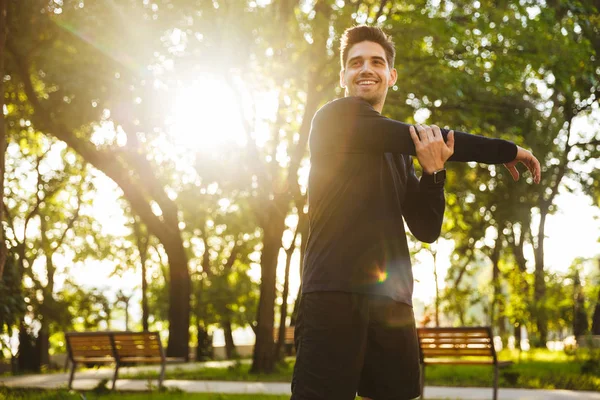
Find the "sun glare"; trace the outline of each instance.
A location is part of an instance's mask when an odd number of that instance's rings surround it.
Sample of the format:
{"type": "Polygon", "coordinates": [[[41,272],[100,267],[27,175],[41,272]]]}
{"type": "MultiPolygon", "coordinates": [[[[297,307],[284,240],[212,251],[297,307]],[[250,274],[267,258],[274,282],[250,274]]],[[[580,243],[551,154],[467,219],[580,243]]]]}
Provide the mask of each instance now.
{"type": "Polygon", "coordinates": [[[246,141],[246,136],[238,103],[234,90],[222,80],[204,78],[178,90],[171,114],[167,122],[170,127],[169,134],[174,144],[185,147],[193,151],[210,151],[223,150],[232,145],[243,145],[246,141]]]}

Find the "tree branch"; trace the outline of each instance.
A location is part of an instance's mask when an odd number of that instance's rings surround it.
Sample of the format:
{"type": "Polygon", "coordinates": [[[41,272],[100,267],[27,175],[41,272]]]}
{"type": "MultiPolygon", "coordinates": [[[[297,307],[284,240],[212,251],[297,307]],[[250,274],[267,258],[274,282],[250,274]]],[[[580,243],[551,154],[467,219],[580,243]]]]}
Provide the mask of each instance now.
{"type": "Polygon", "coordinates": [[[72,148],[86,160],[108,176],[123,190],[125,196],[149,228],[161,241],[168,241],[173,234],[178,234],[153,213],[149,202],[145,197],[143,188],[133,183],[127,171],[122,165],[117,158],[108,153],[96,149],[93,145],[78,138],[62,124],[54,121],[51,115],[42,104],[38,98],[32,83],[27,60],[17,53],[9,41],[7,47],[13,55],[18,68],[18,72],[22,80],[27,97],[35,111],[34,115],[39,129],[54,136],[72,148]]]}

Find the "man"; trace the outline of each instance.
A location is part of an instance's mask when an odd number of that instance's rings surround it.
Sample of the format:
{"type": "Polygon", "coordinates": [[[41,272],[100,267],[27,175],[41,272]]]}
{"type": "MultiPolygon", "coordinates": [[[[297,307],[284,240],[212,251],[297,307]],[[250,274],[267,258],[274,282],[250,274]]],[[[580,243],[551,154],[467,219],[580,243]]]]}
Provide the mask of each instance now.
{"type": "Polygon", "coordinates": [[[381,116],[388,88],[396,83],[397,74],[393,66],[395,52],[392,41],[378,28],[361,26],[348,29],[342,37],[340,82],[347,96],[329,103],[319,110],[313,120],[310,139],[311,169],[309,180],[309,231],[303,275],[302,294],[296,330],[297,357],[292,384],[292,400],[352,400],[356,394],[370,399],[411,399],[419,396],[419,352],[412,303],[413,279],[403,219],[417,239],[427,242],[434,242],[440,233],[445,205],[444,195],[445,165],[446,160],[504,163],[517,180],[516,164],[522,161],[532,173],[536,183],[540,180],[540,164],[531,153],[507,141],[440,129],[436,126],[411,126],[381,116]],[[423,170],[420,181],[416,176],[411,155],[416,155],[423,170]]]}

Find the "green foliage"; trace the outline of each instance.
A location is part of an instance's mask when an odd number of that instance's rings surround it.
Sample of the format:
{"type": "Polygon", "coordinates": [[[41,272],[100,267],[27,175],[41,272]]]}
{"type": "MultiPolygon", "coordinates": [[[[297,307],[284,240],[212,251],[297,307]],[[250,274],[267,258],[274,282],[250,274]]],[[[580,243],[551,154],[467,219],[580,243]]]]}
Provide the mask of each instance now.
{"type": "MultiPolygon", "coordinates": [[[[339,70],[337,40],[344,29],[358,22],[382,25],[396,39],[398,84],[389,92],[385,115],[412,123],[416,113],[429,116],[426,122],[515,141],[533,150],[543,162],[543,184],[531,187],[529,176],[515,184],[502,167],[450,164],[444,237],[455,242],[442,308],[451,324],[478,324],[495,309],[494,326],[525,324],[536,334],[535,318],[543,314],[553,330],[562,331],[574,325],[573,287],[565,276],[545,274],[543,256],[526,263],[523,246],[539,250],[544,239],[532,236],[532,211],[543,216],[555,212],[554,199],[568,176],[595,200],[600,199],[598,168],[582,168],[599,155],[598,132],[572,133],[574,120],[597,110],[599,11],[590,2],[477,1],[434,2],[421,1],[272,2],[264,6],[248,1],[243,6],[194,1],[142,3],[138,1],[100,2],[25,0],[9,3],[9,37],[5,79],[9,141],[6,203],[13,226],[6,232],[26,284],[24,294],[30,301],[28,312],[57,332],[70,325],[73,314],[77,310],[76,327],[97,327],[110,320],[110,303],[98,289],[86,293],[70,284],[61,294],[33,270],[33,261],[49,260],[43,275],[54,277],[53,255],[68,256],[70,264],[96,258],[117,264],[117,274],[137,267],[141,255],[132,235],[121,238],[103,236],[101,224],[84,211],[94,196],[97,170],[85,166],[88,161],[116,182],[122,191],[131,229],[138,216],[148,234],[149,294],[152,319],[186,323],[188,294],[183,288],[191,287],[195,318],[203,324],[255,324],[259,285],[248,277],[251,268],[258,265],[265,242],[265,227],[305,207],[306,174],[296,171],[306,157],[305,137],[312,114],[321,104],[342,93],[337,84],[339,70]],[[236,111],[243,115],[244,144],[228,143],[226,151],[217,151],[206,144],[177,146],[168,122],[183,87],[198,88],[198,96],[219,103],[217,93],[203,93],[199,78],[225,82],[235,93],[234,100],[217,105],[234,119],[236,111]],[[261,95],[278,98],[269,116],[260,115],[253,107],[261,95]],[[497,256],[500,270],[496,282],[483,282],[491,259],[497,256]],[[58,168],[46,159],[51,148],[59,148],[58,168]],[[25,238],[18,228],[30,220],[34,234],[25,238]],[[489,288],[498,289],[495,298],[482,294],[489,288]],[[169,301],[183,296],[179,310],[169,301]],[[77,218],[67,232],[69,220],[77,218]]],[[[197,137],[222,135],[220,127],[204,126],[204,102],[192,110],[189,128],[197,137]]],[[[578,310],[592,314],[591,299],[598,298],[598,287],[582,278],[584,305],[578,310]]]]}
{"type": "Polygon", "coordinates": [[[76,330],[89,330],[110,329],[111,313],[113,309],[113,305],[106,297],[103,290],[95,288],[91,289],[85,289],[73,284],[66,280],[64,289],[58,295],[60,301],[67,306],[72,319],[72,323],[68,325],[76,330]]]}

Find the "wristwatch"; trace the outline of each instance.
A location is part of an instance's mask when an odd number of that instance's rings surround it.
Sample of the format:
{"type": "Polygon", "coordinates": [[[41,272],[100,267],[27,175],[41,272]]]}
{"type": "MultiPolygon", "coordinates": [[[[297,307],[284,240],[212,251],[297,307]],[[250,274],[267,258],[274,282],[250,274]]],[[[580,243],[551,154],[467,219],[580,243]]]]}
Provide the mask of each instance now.
{"type": "Polygon", "coordinates": [[[432,173],[434,183],[437,184],[444,183],[446,179],[446,169],[444,168],[433,172],[433,175],[432,173]]]}

